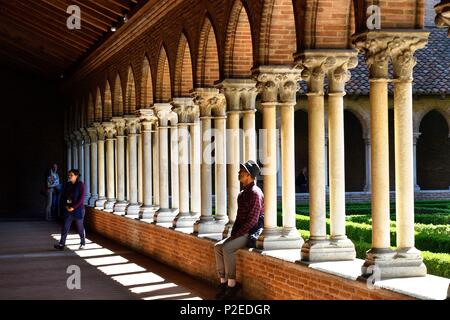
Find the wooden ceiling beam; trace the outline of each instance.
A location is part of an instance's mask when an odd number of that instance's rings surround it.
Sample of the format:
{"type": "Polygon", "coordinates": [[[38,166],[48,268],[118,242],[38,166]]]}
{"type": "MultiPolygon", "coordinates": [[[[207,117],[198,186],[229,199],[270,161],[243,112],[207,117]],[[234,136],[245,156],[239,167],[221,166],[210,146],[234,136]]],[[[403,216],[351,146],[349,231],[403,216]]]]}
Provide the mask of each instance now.
{"type": "Polygon", "coordinates": [[[103,8],[104,10],[108,11],[117,16],[121,16],[124,14],[123,9],[117,8],[112,3],[108,3],[106,4],[102,1],[104,0],[87,0],[91,3],[94,4],[99,7],[103,8]],[[114,7],[113,9],[112,4],[114,7]]]}
{"type": "Polygon", "coordinates": [[[114,22],[117,20],[117,16],[115,15],[111,15],[110,13],[106,13],[99,9],[94,7],[93,5],[87,4],[84,2],[77,0],[72,0],[74,3],[80,5],[80,6],[89,10],[95,13],[104,17],[109,20],[109,21],[114,22]]]}

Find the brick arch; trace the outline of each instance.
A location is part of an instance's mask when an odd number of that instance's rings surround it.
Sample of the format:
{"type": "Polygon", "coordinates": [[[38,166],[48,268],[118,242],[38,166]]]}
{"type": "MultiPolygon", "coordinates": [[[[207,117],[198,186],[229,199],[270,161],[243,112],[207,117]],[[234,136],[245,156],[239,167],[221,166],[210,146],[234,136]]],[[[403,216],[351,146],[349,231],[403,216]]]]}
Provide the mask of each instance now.
{"type": "Polygon", "coordinates": [[[122,116],[124,111],[123,102],[123,98],[122,83],[121,78],[119,72],[116,77],[114,86],[113,107],[113,116],[122,116]]]}
{"type": "Polygon", "coordinates": [[[125,111],[125,114],[133,114],[136,110],[136,88],[135,79],[133,71],[131,64],[128,69],[128,73],[126,87],[125,111]]]}
{"type": "Polygon", "coordinates": [[[146,56],[145,56],[142,70],[141,91],[141,107],[144,108],[149,107],[154,103],[153,96],[153,83],[151,69],[148,57],[146,56]]]}
{"type": "MultiPolygon", "coordinates": [[[[101,121],[103,117],[103,108],[102,104],[101,93],[100,88],[97,88],[96,93],[95,100],[94,117],[94,121],[97,122],[101,122],[101,121]]],[[[92,98],[92,96],[90,96],[90,101],[92,98]]]]}
{"type": "Polygon", "coordinates": [[[156,83],[156,93],[155,100],[158,102],[169,102],[171,99],[171,92],[172,92],[171,88],[170,67],[169,61],[167,55],[167,54],[163,44],[161,48],[158,60],[157,72],[156,83]]]}
{"type": "Polygon", "coordinates": [[[178,46],[176,64],[175,70],[174,87],[174,96],[179,97],[189,96],[190,92],[193,88],[193,73],[192,60],[190,46],[189,42],[186,37],[184,32],[182,32],[180,38],[178,46]]]}
{"type": "Polygon", "coordinates": [[[87,119],[89,124],[93,123],[95,120],[95,111],[94,100],[91,93],[89,93],[88,101],[87,106],[87,119]]]}
{"type": "Polygon", "coordinates": [[[240,0],[237,0],[234,4],[231,12],[227,29],[224,56],[224,76],[227,78],[247,78],[251,76],[251,69],[253,66],[253,47],[251,27],[249,20],[249,16],[243,4],[240,0]]]}
{"type": "Polygon", "coordinates": [[[215,82],[220,79],[220,70],[218,50],[217,42],[214,28],[209,17],[206,16],[203,23],[200,35],[196,72],[196,87],[213,87],[215,82]]]}
{"type": "Polygon", "coordinates": [[[258,61],[260,65],[292,64],[293,60],[293,55],[296,51],[296,30],[295,19],[292,0],[265,0],[262,12],[259,45],[259,54],[258,61]]]}
{"type": "Polygon", "coordinates": [[[104,121],[109,121],[111,118],[113,114],[112,109],[112,97],[110,84],[108,79],[105,84],[104,97],[104,106],[103,110],[102,119],[104,121]]]}

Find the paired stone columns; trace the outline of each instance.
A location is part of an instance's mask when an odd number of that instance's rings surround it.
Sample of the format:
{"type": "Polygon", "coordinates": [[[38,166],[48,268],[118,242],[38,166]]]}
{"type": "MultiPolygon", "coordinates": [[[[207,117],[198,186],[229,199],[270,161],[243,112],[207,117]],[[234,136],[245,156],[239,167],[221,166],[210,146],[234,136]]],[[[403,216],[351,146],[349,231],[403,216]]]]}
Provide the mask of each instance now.
{"type": "MultiPolygon", "coordinates": [[[[169,144],[173,148],[173,144],[178,142],[169,141],[168,136],[169,134],[168,129],[173,129],[173,127],[177,125],[177,114],[172,111],[172,105],[168,103],[154,103],[154,109],[159,121],[158,133],[159,135],[159,203],[160,207],[154,216],[154,221],[157,223],[172,223],[178,212],[178,168],[175,172],[173,162],[178,163],[178,152],[175,154],[172,153],[169,159],[169,144]],[[172,205],[170,205],[169,190],[169,185],[172,185],[172,205]],[[174,185],[176,185],[176,190],[174,190],[174,185]],[[169,169],[170,173],[170,181],[169,178],[169,169]]],[[[178,138],[178,133],[176,133],[176,138],[178,138]]]]}
{"type": "Polygon", "coordinates": [[[255,102],[257,94],[256,81],[249,79],[226,79],[218,85],[226,98],[227,106],[227,200],[227,213],[229,222],[226,225],[223,234],[224,238],[230,235],[237,213],[237,200],[240,190],[240,183],[238,177],[238,172],[240,168],[240,161],[241,157],[240,152],[241,136],[240,123],[240,117],[242,114],[243,126],[243,153],[242,158],[244,162],[251,159],[256,161],[256,151],[255,110],[255,102]]]}
{"type": "Polygon", "coordinates": [[[212,233],[222,233],[226,224],[228,221],[226,203],[226,125],[226,101],[224,95],[219,93],[219,90],[214,88],[198,88],[193,91],[194,103],[198,105],[200,109],[200,116],[202,136],[201,181],[201,214],[200,218],[194,225],[194,232],[199,234],[212,233]],[[212,215],[212,171],[212,148],[214,148],[215,156],[215,198],[216,202],[215,211],[215,216],[212,215]],[[214,120],[214,125],[215,141],[213,145],[212,141],[211,120],[214,120]]]}
{"type": "Polygon", "coordinates": [[[200,196],[199,191],[201,187],[199,180],[200,175],[199,148],[199,142],[200,136],[197,136],[194,127],[198,127],[199,122],[199,110],[198,106],[194,105],[192,98],[174,98],[172,103],[173,107],[172,110],[178,115],[178,139],[179,143],[178,152],[179,180],[179,211],[173,222],[173,227],[178,228],[193,227],[194,222],[199,219],[200,210],[199,206],[200,196]],[[191,187],[189,187],[189,163],[191,166],[191,187]],[[189,199],[189,189],[191,193],[191,207],[189,199]],[[197,147],[194,151],[193,147],[197,147]]]}
{"type": "Polygon", "coordinates": [[[302,75],[308,84],[308,120],[309,168],[310,220],[310,237],[302,248],[302,259],[308,261],[353,260],[356,255],[353,243],[346,237],[345,228],[345,191],[344,122],[343,97],[345,93],[345,83],[349,80],[350,76],[348,69],[353,68],[357,65],[357,52],[353,50],[307,50],[296,55],[298,66],[303,69],[302,75]],[[328,149],[329,167],[327,168],[327,156],[324,143],[325,131],[324,80],[326,74],[329,81],[328,108],[328,149]],[[326,188],[327,174],[329,178],[330,206],[330,238],[327,240],[326,227],[326,188]]]}
{"type": "Polygon", "coordinates": [[[299,88],[300,70],[285,66],[261,66],[257,69],[253,70],[257,81],[257,86],[261,94],[261,104],[263,111],[263,137],[264,153],[260,159],[263,166],[261,175],[264,175],[265,213],[264,230],[257,242],[257,247],[265,250],[278,249],[287,249],[300,248],[304,242],[296,228],[295,179],[292,175],[295,171],[295,155],[294,118],[294,107],[296,103],[296,93],[299,88]],[[277,154],[276,141],[277,137],[276,118],[277,107],[280,107],[281,133],[281,163],[282,185],[282,206],[283,228],[279,229],[277,225],[277,154]]]}
{"type": "MultiPolygon", "coordinates": [[[[102,125],[106,138],[106,180],[107,184],[106,189],[106,194],[107,200],[104,205],[104,210],[109,212],[113,211],[116,201],[115,186],[115,164],[114,157],[115,159],[114,146],[116,130],[115,124],[111,122],[103,122],[102,125]]],[[[100,162],[101,152],[100,148],[101,144],[99,139],[99,173],[101,173],[100,162]]],[[[101,192],[98,197],[101,198],[101,192]]],[[[100,202],[97,200],[96,205],[100,202]]]]}
{"type": "Polygon", "coordinates": [[[436,5],[435,6],[435,10],[437,15],[435,20],[436,26],[443,28],[447,27],[448,28],[448,35],[450,38],[450,0],[442,0],[441,2],[436,5]]]}
{"type": "Polygon", "coordinates": [[[79,171],[81,176],[80,180],[82,181],[86,180],[84,178],[84,142],[83,138],[84,134],[84,129],[80,129],[76,131],[75,131],[77,152],[78,158],[77,156],[78,161],[78,165],[77,167],[79,171]]]}
{"type": "Polygon", "coordinates": [[[138,113],[141,123],[142,149],[142,179],[143,203],[139,212],[139,218],[153,221],[153,217],[155,212],[158,208],[153,205],[153,189],[152,187],[153,183],[152,164],[153,160],[152,143],[152,133],[154,133],[154,128],[157,120],[152,109],[140,109],[138,113]]]}
{"type": "Polygon", "coordinates": [[[131,116],[125,116],[126,124],[128,135],[128,158],[127,156],[128,170],[129,192],[127,197],[129,202],[128,206],[126,208],[126,215],[135,216],[137,217],[140,211],[140,205],[138,201],[138,136],[138,132],[140,125],[140,120],[138,117],[130,115],[131,116]]]}
{"type": "Polygon", "coordinates": [[[114,206],[114,213],[124,214],[127,206],[128,202],[125,197],[126,180],[125,179],[125,136],[126,120],[121,117],[113,117],[112,120],[116,128],[117,150],[116,148],[117,170],[116,176],[117,178],[117,200],[114,206]]]}
{"type": "Polygon", "coordinates": [[[83,152],[84,156],[83,166],[84,170],[85,195],[85,199],[84,204],[87,205],[89,204],[89,200],[91,196],[90,169],[90,149],[91,145],[90,136],[88,130],[83,128],[82,130],[84,143],[84,148],[83,152]]]}
{"type": "Polygon", "coordinates": [[[97,180],[98,184],[98,200],[95,201],[95,209],[104,209],[106,201],[105,182],[105,131],[103,125],[99,123],[94,123],[94,127],[96,128],[97,132],[97,164],[98,176],[97,180]]]}
{"type": "Polygon", "coordinates": [[[373,268],[377,268],[382,278],[421,276],[426,275],[426,269],[419,252],[414,246],[414,189],[413,166],[412,97],[412,73],[415,63],[414,52],[426,45],[428,32],[412,30],[408,31],[388,30],[362,33],[354,36],[353,41],[358,49],[365,53],[370,75],[371,135],[372,147],[371,154],[372,176],[372,249],[367,252],[366,260],[362,268],[363,275],[367,276],[373,273],[373,268]],[[393,63],[394,75],[394,113],[395,143],[397,238],[397,251],[390,250],[389,174],[388,105],[388,96],[387,85],[390,80],[388,76],[388,66],[390,59],[393,63]]]}
{"type": "Polygon", "coordinates": [[[88,201],[88,206],[94,207],[95,203],[98,198],[98,150],[97,143],[98,139],[97,132],[97,128],[98,124],[94,124],[86,129],[89,135],[90,141],[90,170],[89,168],[90,174],[90,185],[91,195],[88,201]]]}

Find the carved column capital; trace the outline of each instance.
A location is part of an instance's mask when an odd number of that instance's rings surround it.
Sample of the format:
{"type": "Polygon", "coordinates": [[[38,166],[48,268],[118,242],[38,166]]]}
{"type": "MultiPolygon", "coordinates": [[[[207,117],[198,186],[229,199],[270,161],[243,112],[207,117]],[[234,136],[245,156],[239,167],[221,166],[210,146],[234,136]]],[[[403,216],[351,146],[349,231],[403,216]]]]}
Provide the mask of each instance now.
{"type": "Polygon", "coordinates": [[[113,117],[111,120],[111,122],[115,125],[116,129],[116,135],[119,136],[124,136],[125,134],[126,122],[124,118],[120,117],[113,117]]]}
{"type": "Polygon", "coordinates": [[[172,104],[168,103],[155,103],[154,106],[155,113],[159,121],[159,125],[163,127],[164,127],[168,126],[170,121],[170,125],[176,125],[178,122],[178,117],[176,113],[172,111],[172,104]]]}
{"type": "Polygon", "coordinates": [[[141,131],[151,131],[153,126],[158,122],[158,118],[156,117],[153,109],[145,108],[140,108],[136,113],[139,117],[141,124],[141,131]]]}
{"type": "Polygon", "coordinates": [[[107,139],[114,139],[115,136],[117,132],[117,128],[115,123],[111,122],[103,122],[102,125],[103,131],[107,139]]]}
{"type": "Polygon", "coordinates": [[[200,110],[200,117],[222,116],[226,116],[226,99],[224,94],[220,93],[218,89],[212,88],[197,88],[193,93],[194,103],[198,105],[200,110]]]}
{"type": "Polygon", "coordinates": [[[95,126],[91,126],[86,129],[89,135],[89,136],[91,143],[96,143],[98,139],[98,137],[97,128],[95,126]]]}
{"type": "Polygon", "coordinates": [[[194,123],[198,121],[199,115],[199,106],[195,105],[192,98],[174,98],[172,102],[172,111],[178,115],[178,123],[181,124],[190,123],[194,123]]]}
{"type": "Polygon", "coordinates": [[[129,134],[137,134],[140,128],[140,120],[138,116],[134,115],[128,115],[124,116],[126,123],[126,128],[129,134]]]}
{"type": "Polygon", "coordinates": [[[256,86],[256,81],[249,79],[226,79],[216,86],[221,90],[221,92],[225,95],[227,103],[227,111],[255,110],[255,100],[258,93],[256,86]]]}
{"type": "Polygon", "coordinates": [[[437,27],[443,28],[448,27],[448,37],[450,37],[450,0],[444,0],[434,6],[436,14],[435,23],[437,27]]]}
{"type": "Polygon", "coordinates": [[[308,82],[308,93],[324,94],[324,79],[329,70],[338,66],[335,52],[332,50],[306,50],[295,55],[296,67],[302,70],[302,79],[308,82]]]}
{"type": "Polygon", "coordinates": [[[105,138],[105,131],[103,125],[100,123],[93,123],[93,126],[96,128],[97,132],[98,140],[104,140],[105,138]]]}
{"type": "Polygon", "coordinates": [[[282,66],[272,66],[268,65],[266,66],[261,66],[254,70],[253,71],[253,77],[257,82],[257,88],[262,96],[262,102],[278,102],[279,99],[282,102],[296,102],[296,92],[300,89],[299,82],[301,78],[302,67],[282,66]]]}

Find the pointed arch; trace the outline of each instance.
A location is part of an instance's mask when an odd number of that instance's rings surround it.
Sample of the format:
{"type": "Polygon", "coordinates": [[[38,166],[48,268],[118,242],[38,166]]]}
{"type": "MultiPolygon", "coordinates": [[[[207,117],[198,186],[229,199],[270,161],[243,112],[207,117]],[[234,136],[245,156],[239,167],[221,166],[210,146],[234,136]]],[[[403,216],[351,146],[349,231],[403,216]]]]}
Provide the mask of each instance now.
{"type": "Polygon", "coordinates": [[[123,104],[123,98],[122,83],[121,78],[119,73],[118,73],[115,80],[114,90],[113,105],[113,116],[123,116],[124,111],[123,104]]]}
{"type": "Polygon", "coordinates": [[[88,98],[86,114],[87,121],[88,125],[89,125],[95,121],[96,116],[96,112],[92,95],[93,94],[89,93],[88,98]]]}
{"type": "Polygon", "coordinates": [[[225,78],[247,78],[251,76],[251,69],[253,66],[253,46],[251,28],[247,12],[242,2],[237,0],[234,5],[231,12],[227,29],[225,50],[224,55],[224,72],[225,78]]]}
{"type": "Polygon", "coordinates": [[[151,70],[149,60],[147,56],[145,56],[144,60],[142,73],[141,90],[141,107],[146,108],[150,107],[154,102],[153,95],[153,83],[151,70]]]}
{"type": "Polygon", "coordinates": [[[125,110],[125,114],[133,114],[136,110],[136,91],[135,80],[132,67],[130,64],[128,71],[127,81],[126,88],[125,110]]]}
{"type": "Polygon", "coordinates": [[[97,87],[95,99],[95,118],[95,122],[101,122],[103,117],[103,107],[102,103],[101,92],[99,87],[97,87]]]}
{"type": "Polygon", "coordinates": [[[219,60],[217,43],[214,29],[209,18],[206,16],[201,30],[196,71],[196,87],[214,87],[214,82],[220,79],[219,66],[219,60]]]}
{"type": "Polygon", "coordinates": [[[109,80],[107,80],[106,83],[104,93],[104,104],[103,108],[102,121],[108,121],[111,119],[113,114],[112,109],[112,95],[109,80]]]}
{"type": "Polygon", "coordinates": [[[260,65],[269,64],[273,65],[280,64],[291,64],[293,61],[293,55],[297,50],[297,45],[295,19],[293,8],[292,0],[265,0],[262,13],[260,35],[259,54],[258,61],[260,65]]]}
{"type": "Polygon", "coordinates": [[[175,69],[174,90],[174,95],[177,97],[182,97],[189,96],[190,92],[193,88],[193,73],[191,53],[190,46],[188,41],[183,31],[180,37],[177,54],[176,65],[175,69]]]}
{"type": "Polygon", "coordinates": [[[168,59],[164,45],[162,45],[159,56],[158,61],[157,73],[156,86],[156,102],[169,102],[171,99],[171,84],[170,71],[170,67],[168,59]]]}

